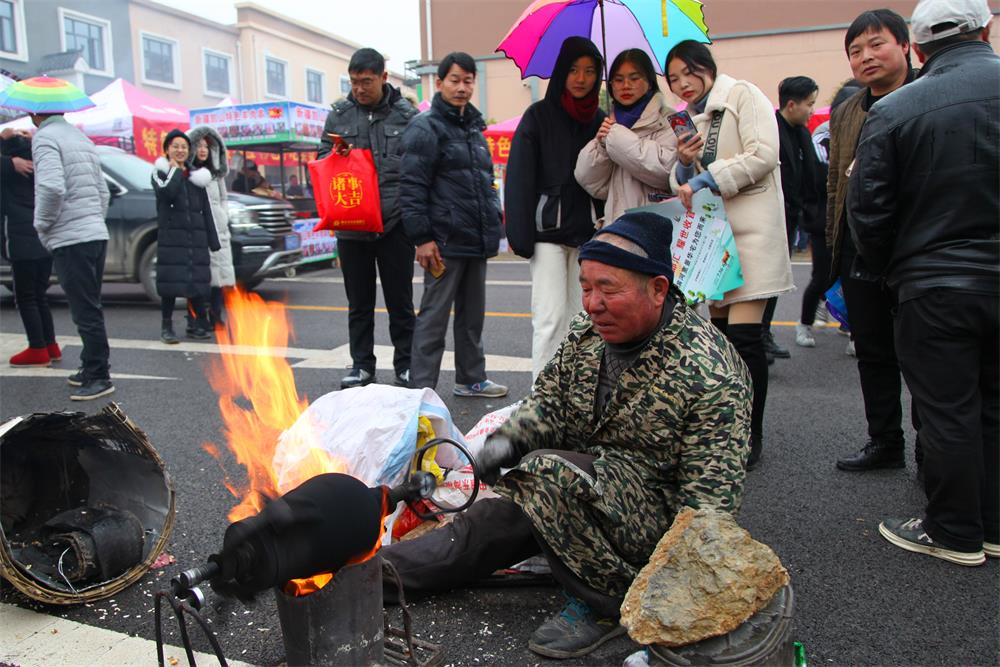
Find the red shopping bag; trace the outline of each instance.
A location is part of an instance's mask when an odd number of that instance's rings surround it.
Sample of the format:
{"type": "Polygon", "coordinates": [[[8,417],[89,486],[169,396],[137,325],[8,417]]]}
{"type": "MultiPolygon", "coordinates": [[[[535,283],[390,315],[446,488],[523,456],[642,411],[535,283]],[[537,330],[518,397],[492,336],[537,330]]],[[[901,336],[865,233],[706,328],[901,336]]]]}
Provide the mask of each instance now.
{"type": "Polygon", "coordinates": [[[310,161],[308,165],[320,220],[312,231],[329,230],[383,232],[383,226],[377,174],[370,149],[352,149],[346,157],[333,153],[320,160],[310,161]]]}

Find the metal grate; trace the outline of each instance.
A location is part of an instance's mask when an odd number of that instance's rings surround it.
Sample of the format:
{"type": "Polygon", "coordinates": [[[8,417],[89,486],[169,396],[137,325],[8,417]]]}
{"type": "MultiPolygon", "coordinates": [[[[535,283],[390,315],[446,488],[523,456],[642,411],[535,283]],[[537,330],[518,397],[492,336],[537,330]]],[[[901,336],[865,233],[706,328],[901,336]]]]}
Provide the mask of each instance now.
{"type": "Polygon", "coordinates": [[[251,213],[255,222],[265,228],[272,234],[279,235],[287,234],[292,232],[293,210],[291,207],[278,207],[267,205],[260,206],[251,206],[247,208],[251,213]]]}

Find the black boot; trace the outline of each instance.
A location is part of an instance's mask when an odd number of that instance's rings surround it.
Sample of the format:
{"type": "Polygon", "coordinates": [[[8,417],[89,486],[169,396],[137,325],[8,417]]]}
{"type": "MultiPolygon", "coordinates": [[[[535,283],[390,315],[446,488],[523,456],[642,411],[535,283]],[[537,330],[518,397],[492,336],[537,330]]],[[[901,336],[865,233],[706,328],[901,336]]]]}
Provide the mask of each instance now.
{"type": "Polygon", "coordinates": [[[761,459],[762,453],[762,444],[758,438],[751,437],[750,450],[746,465],[746,469],[748,472],[754,470],[761,459]]]}
{"type": "Polygon", "coordinates": [[[161,326],[161,342],[168,344],[178,344],[179,341],[174,332],[171,319],[163,319],[161,326]]]}
{"type": "Polygon", "coordinates": [[[905,467],[903,443],[883,443],[872,439],[856,454],[838,459],[836,466],[839,470],[850,471],[865,471],[879,469],[892,469],[905,467]]]}
{"type": "Polygon", "coordinates": [[[768,364],[765,355],[760,323],[756,324],[729,324],[727,335],[748,368],[753,386],[753,395],[751,417],[751,456],[754,466],[761,456],[763,437],[763,416],[768,388],[768,364]]]}
{"type": "Polygon", "coordinates": [[[192,320],[192,324],[187,332],[187,336],[192,339],[199,340],[206,340],[212,338],[212,330],[206,318],[204,317],[199,317],[192,320]]]}
{"type": "Polygon", "coordinates": [[[789,350],[779,345],[775,340],[771,329],[762,330],[762,338],[766,354],[769,359],[779,358],[786,359],[790,358],[790,354],[789,350]]]}

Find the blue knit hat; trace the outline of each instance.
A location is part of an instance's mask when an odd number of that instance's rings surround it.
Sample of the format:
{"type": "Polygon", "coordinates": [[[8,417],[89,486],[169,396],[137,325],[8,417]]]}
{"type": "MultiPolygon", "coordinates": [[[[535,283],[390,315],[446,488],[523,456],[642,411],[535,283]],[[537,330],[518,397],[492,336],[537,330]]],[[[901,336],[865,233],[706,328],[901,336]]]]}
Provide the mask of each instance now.
{"type": "Polygon", "coordinates": [[[671,220],[652,212],[638,211],[623,214],[611,224],[600,229],[591,240],[580,246],[579,261],[590,260],[644,274],[655,276],[663,275],[673,283],[673,274],[671,253],[673,229],[671,220]],[[632,241],[644,250],[647,257],[640,256],[599,239],[602,234],[613,234],[632,241]]]}

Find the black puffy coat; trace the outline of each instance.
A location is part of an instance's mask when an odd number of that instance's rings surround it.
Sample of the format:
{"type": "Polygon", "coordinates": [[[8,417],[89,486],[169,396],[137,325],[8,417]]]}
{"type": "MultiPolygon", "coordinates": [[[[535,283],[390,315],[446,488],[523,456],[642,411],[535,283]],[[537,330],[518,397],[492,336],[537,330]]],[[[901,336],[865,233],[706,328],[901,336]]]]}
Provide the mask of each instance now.
{"type": "Polygon", "coordinates": [[[513,138],[507,168],[504,203],[506,218],[506,233],[512,249],[519,256],[529,258],[533,256],[536,241],[578,247],[591,238],[595,230],[595,220],[603,216],[604,202],[593,198],[579,185],[574,176],[577,157],[581,150],[595,135],[606,115],[599,109],[590,123],[584,124],[573,119],[560,102],[572,63],[582,56],[592,56],[599,72],[603,61],[600,53],[593,43],[583,37],[570,37],[563,44],[544,99],[532,104],[523,115],[513,138]]]}
{"type": "Polygon", "coordinates": [[[157,279],[156,284],[160,297],[207,298],[210,294],[210,251],[220,250],[220,244],[211,211],[211,207],[205,187],[212,179],[209,170],[202,168],[189,172],[171,167],[167,168],[162,157],[157,163],[152,176],[152,181],[156,195],[158,219],[157,279]]]}
{"type": "MultiPolygon", "coordinates": [[[[823,234],[825,230],[825,218],[819,209],[821,182],[817,173],[821,170],[809,130],[804,126],[793,126],[785,120],[779,111],[775,112],[779,134],[779,149],[780,168],[786,220],[786,229],[793,229],[799,225],[810,234],[823,234]]],[[[825,179],[821,184],[825,190],[825,179]]]]}
{"type": "Polygon", "coordinates": [[[492,160],[483,133],[485,126],[481,113],[471,104],[466,105],[463,113],[436,94],[431,109],[416,116],[404,132],[400,187],[400,204],[405,232],[416,246],[432,240],[436,242],[443,257],[466,258],[487,258],[497,255],[501,230],[501,214],[498,194],[493,186],[492,160]]]}
{"type": "Polygon", "coordinates": [[[398,89],[388,84],[384,84],[382,100],[373,107],[360,106],[353,98],[353,94],[333,104],[331,113],[327,117],[318,157],[322,159],[332,151],[333,143],[328,134],[338,134],[348,143],[359,149],[370,149],[377,173],[383,225],[383,233],[347,231],[337,231],[336,237],[347,240],[374,240],[387,233],[401,221],[399,205],[399,182],[403,132],[410,121],[418,112],[409,101],[402,97],[398,89]]]}
{"type": "Polygon", "coordinates": [[[0,142],[0,206],[0,240],[3,258],[15,261],[41,259],[49,256],[33,226],[34,204],[34,175],[23,176],[15,171],[12,160],[15,157],[32,160],[30,140],[25,137],[16,135],[0,142]]]}
{"type": "Polygon", "coordinates": [[[870,110],[858,144],[847,197],[848,224],[865,268],[884,277],[901,302],[937,288],[997,294],[1000,283],[1000,190],[1000,141],[997,122],[1000,117],[1000,59],[986,42],[967,41],[946,47],[928,59],[916,80],[875,103],[870,110]]]}

